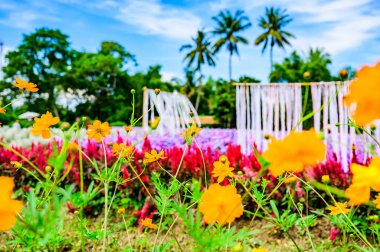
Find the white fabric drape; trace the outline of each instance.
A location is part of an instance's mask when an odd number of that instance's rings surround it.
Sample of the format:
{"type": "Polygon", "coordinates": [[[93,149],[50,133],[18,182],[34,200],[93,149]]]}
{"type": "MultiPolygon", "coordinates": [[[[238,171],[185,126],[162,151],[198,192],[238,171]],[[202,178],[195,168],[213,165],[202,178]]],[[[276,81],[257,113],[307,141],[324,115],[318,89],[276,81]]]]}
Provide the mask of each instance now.
{"type": "MultiPolygon", "coordinates": [[[[302,131],[303,127],[302,118],[303,101],[302,92],[302,85],[299,83],[287,84],[236,84],[236,102],[237,116],[238,142],[242,147],[243,153],[251,153],[254,142],[260,151],[266,150],[267,146],[266,135],[278,138],[283,138],[293,130],[302,131]]],[[[370,155],[376,154],[380,155],[380,149],[369,136],[363,134],[357,135],[354,128],[349,126],[349,117],[355,105],[348,107],[343,103],[343,97],[347,94],[349,86],[349,82],[321,82],[317,83],[310,83],[313,114],[314,129],[318,132],[323,133],[325,142],[335,154],[337,158],[341,163],[344,170],[348,172],[350,160],[352,159],[352,147],[357,145],[357,139],[361,139],[361,145],[364,145],[364,158],[370,155]]],[[[376,122],[376,127],[371,129],[367,128],[368,131],[372,131],[373,136],[380,142],[380,120],[376,122]]]]}
{"type": "Polygon", "coordinates": [[[153,122],[156,116],[160,117],[160,122],[156,130],[163,135],[166,131],[172,134],[177,134],[190,125],[194,120],[200,128],[201,126],[200,121],[197,112],[188,98],[184,95],[177,92],[170,93],[170,92],[161,91],[159,95],[155,94],[154,90],[150,89],[146,89],[144,92],[143,113],[143,127],[146,132],[149,128],[149,121],[153,122]],[[192,112],[193,117],[194,118],[190,117],[192,112]]]}

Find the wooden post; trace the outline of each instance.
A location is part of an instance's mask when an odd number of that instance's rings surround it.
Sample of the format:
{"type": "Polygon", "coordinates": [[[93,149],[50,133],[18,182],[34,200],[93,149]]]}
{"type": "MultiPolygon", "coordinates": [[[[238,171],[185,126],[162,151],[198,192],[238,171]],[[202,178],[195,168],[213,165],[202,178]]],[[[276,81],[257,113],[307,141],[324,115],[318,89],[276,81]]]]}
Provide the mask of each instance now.
{"type": "Polygon", "coordinates": [[[149,107],[149,99],[148,94],[147,87],[143,87],[143,121],[142,123],[144,131],[148,131],[149,129],[149,123],[148,125],[149,118],[149,112],[148,114],[149,107]]]}

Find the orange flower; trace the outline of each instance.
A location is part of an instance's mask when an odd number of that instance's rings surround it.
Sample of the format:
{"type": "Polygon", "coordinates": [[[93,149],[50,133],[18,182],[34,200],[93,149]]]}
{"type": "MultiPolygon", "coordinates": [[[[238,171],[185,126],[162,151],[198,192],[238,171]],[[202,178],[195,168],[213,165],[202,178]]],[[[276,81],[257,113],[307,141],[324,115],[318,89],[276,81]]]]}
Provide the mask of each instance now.
{"type": "Polygon", "coordinates": [[[128,133],[133,130],[133,128],[130,124],[129,126],[124,126],[125,131],[128,133]]]}
{"type": "Polygon", "coordinates": [[[166,158],[162,156],[164,155],[164,150],[161,150],[158,154],[156,150],[152,150],[149,154],[149,152],[145,152],[144,158],[145,156],[143,163],[144,161],[144,164],[152,163],[157,161],[161,159],[162,159],[166,158]]]}
{"type": "Polygon", "coordinates": [[[77,152],[79,149],[79,145],[75,142],[69,142],[68,145],[67,150],[71,152],[77,152]]]}
{"type": "Polygon", "coordinates": [[[20,201],[14,200],[11,198],[13,189],[14,187],[14,183],[12,178],[0,176],[0,181],[0,231],[6,231],[11,229],[16,223],[17,218],[16,217],[18,213],[22,211],[22,202],[20,201]]]}
{"type": "Polygon", "coordinates": [[[32,83],[27,82],[29,81],[24,81],[20,78],[16,78],[16,82],[14,82],[11,84],[17,87],[22,90],[23,89],[24,89],[31,92],[36,92],[40,89],[38,89],[36,84],[32,83]]]}
{"type": "Polygon", "coordinates": [[[202,196],[200,201],[199,208],[200,212],[204,215],[204,221],[207,223],[212,223],[216,222],[220,225],[227,223],[232,223],[236,218],[240,217],[243,213],[242,198],[237,192],[235,186],[231,185],[225,186],[221,186],[218,184],[212,184],[205,192],[202,196]]]}
{"type": "Polygon", "coordinates": [[[346,214],[346,213],[350,212],[350,209],[347,208],[346,203],[337,202],[335,205],[336,206],[328,206],[328,208],[331,212],[330,211],[330,215],[338,215],[342,213],[346,214]]]}
{"type": "Polygon", "coordinates": [[[377,91],[380,85],[380,61],[374,66],[365,66],[357,72],[357,78],[353,80],[350,86],[349,90],[349,94],[344,97],[345,102],[347,105],[356,104],[356,108],[352,116],[357,124],[362,126],[370,124],[375,120],[380,118],[380,101],[379,96],[377,91]]]}
{"type": "Polygon", "coordinates": [[[112,147],[111,151],[113,154],[113,156],[117,156],[121,155],[122,157],[126,158],[132,154],[134,149],[134,146],[128,146],[123,143],[117,144],[118,143],[114,143],[112,147]]]}
{"type": "Polygon", "coordinates": [[[0,108],[0,112],[1,114],[5,114],[6,112],[5,108],[0,108]]]}
{"type": "Polygon", "coordinates": [[[94,125],[89,125],[86,133],[88,136],[88,137],[90,140],[94,138],[96,142],[101,142],[103,137],[104,138],[111,133],[111,127],[110,127],[108,122],[101,123],[101,121],[97,120],[95,120],[93,124],[94,125]]]}
{"type": "Polygon", "coordinates": [[[141,221],[141,225],[152,229],[157,229],[157,225],[156,225],[152,223],[152,219],[150,218],[146,218],[141,221]]]}
{"type": "Polygon", "coordinates": [[[218,177],[218,178],[217,182],[220,183],[227,177],[234,177],[234,174],[231,172],[235,169],[231,167],[230,168],[230,163],[225,155],[221,155],[219,159],[219,161],[215,161],[213,164],[214,168],[212,172],[213,176],[214,177],[218,177]]]}
{"type": "Polygon", "coordinates": [[[35,124],[34,122],[33,126],[31,130],[31,133],[36,136],[41,136],[45,139],[49,139],[51,135],[49,127],[58,123],[59,121],[59,117],[53,117],[51,112],[46,112],[46,114],[44,114],[40,117],[42,118],[34,118],[35,124]]]}
{"type": "Polygon", "coordinates": [[[297,132],[291,132],[288,136],[281,140],[277,140],[273,139],[271,143],[269,143],[268,150],[263,153],[262,157],[270,163],[269,170],[275,178],[285,171],[290,172],[302,172],[305,167],[316,165],[317,163],[325,158],[326,151],[326,147],[321,140],[313,130],[309,131],[297,132]]]}
{"type": "Polygon", "coordinates": [[[352,205],[359,205],[366,202],[370,200],[370,190],[371,188],[376,191],[380,191],[380,157],[374,157],[371,161],[370,165],[367,167],[361,165],[355,164],[351,164],[350,168],[353,175],[352,183],[346,191],[346,196],[350,199],[349,204],[352,205]]]}

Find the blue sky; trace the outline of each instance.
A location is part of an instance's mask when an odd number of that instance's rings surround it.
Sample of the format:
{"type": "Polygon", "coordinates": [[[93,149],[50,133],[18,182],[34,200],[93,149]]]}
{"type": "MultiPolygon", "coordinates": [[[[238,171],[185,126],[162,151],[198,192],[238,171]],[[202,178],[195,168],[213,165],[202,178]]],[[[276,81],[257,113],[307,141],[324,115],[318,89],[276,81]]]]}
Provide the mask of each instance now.
{"type": "MultiPolygon", "coordinates": [[[[306,52],[309,47],[321,47],[331,54],[333,60],[332,71],[337,72],[343,67],[349,65],[358,68],[364,64],[373,64],[380,59],[380,0],[177,0],[87,0],[0,0],[0,38],[4,43],[6,51],[12,50],[21,42],[23,34],[28,34],[40,27],[57,28],[68,35],[73,48],[78,50],[95,51],[103,40],[113,40],[123,45],[127,50],[136,55],[139,65],[131,71],[146,70],[149,65],[159,64],[163,66],[162,71],[164,78],[168,80],[175,76],[182,78],[185,65],[182,60],[185,53],[178,52],[181,45],[189,43],[199,27],[210,31],[215,23],[210,19],[221,10],[228,9],[232,10],[243,9],[254,25],[242,34],[250,40],[250,44],[240,46],[240,57],[233,57],[233,77],[237,78],[241,75],[250,75],[266,81],[269,71],[269,53],[261,54],[261,48],[252,44],[261,31],[257,24],[259,17],[264,14],[266,6],[275,6],[286,8],[294,21],[286,28],[297,37],[292,42],[293,48],[274,49],[275,61],[279,61],[294,49],[302,53],[306,52]]],[[[217,66],[213,68],[204,68],[204,74],[216,77],[228,78],[228,55],[223,51],[217,58],[217,66]]]]}

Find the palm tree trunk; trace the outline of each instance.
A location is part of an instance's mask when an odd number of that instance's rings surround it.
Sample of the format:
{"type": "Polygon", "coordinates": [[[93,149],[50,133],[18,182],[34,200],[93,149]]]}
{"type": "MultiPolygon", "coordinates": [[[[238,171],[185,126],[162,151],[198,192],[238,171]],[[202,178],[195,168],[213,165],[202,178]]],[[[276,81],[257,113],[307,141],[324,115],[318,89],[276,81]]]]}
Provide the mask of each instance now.
{"type": "Polygon", "coordinates": [[[274,71],[273,70],[273,46],[271,46],[270,49],[270,72],[274,71]]]}
{"type": "Polygon", "coordinates": [[[232,52],[230,52],[229,59],[229,77],[231,83],[232,80],[232,52]]]}
{"type": "Polygon", "coordinates": [[[195,109],[197,111],[199,106],[200,100],[200,96],[202,88],[202,73],[201,68],[199,68],[199,72],[200,74],[198,88],[197,96],[196,100],[195,109]]]}

